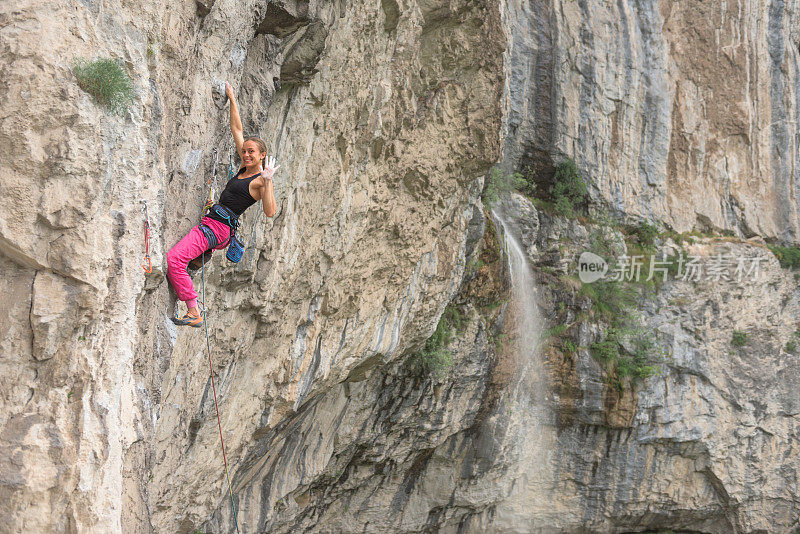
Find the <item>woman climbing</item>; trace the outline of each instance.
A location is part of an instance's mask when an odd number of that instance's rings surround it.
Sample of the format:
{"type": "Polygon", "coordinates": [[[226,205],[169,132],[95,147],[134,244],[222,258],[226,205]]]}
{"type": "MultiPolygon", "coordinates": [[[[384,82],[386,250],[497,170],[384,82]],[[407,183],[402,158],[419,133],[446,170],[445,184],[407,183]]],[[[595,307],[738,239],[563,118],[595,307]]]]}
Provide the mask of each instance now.
{"type": "Polygon", "coordinates": [[[186,266],[192,261],[198,266],[208,260],[213,250],[225,248],[229,243],[232,228],[236,226],[239,216],[249,207],[261,199],[263,212],[269,217],[274,216],[277,208],[273,193],[272,177],[279,166],[275,166],[275,158],[266,156],[266,145],[260,138],[252,137],[244,140],[243,129],[232,87],[226,82],[226,93],[230,102],[230,125],[237,151],[243,163],[234,177],[229,180],[218,201],[202,219],[200,224],[192,228],[167,254],[167,276],[181,301],[186,302],[187,313],[180,317],[173,317],[174,324],[198,327],[203,325],[203,316],[198,308],[197,296],[186,266]]]}

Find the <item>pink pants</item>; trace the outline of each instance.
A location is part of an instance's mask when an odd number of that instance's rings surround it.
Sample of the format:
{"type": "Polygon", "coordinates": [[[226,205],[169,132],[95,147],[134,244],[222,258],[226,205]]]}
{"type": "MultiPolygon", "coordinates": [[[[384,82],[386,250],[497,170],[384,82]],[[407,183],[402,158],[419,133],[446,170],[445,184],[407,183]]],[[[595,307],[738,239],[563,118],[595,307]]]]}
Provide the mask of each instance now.
{"type": "MultiPolygon", "coordinates": [[[[197,225],[167,253],[167,276],[176,292],[179,299],[186,302],[188,308],[197,307],[197,294],[194,289],[192,281],[187,271],[187,266],[190,261],[202,255],[209,248],[207,239],[197,225]]],[[[200,222],[211,228],[220,244],[214,249],[221,249],[226,247],[230,232],[230,228],[225,224],[205,216],[200,222]]]]}

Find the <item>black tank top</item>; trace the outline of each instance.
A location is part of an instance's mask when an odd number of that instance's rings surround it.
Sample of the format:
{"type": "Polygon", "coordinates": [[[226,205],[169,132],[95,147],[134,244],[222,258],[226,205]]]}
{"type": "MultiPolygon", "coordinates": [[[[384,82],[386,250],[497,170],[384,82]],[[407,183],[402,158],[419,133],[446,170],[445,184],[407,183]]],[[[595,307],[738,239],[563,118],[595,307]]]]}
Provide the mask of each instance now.
{"type": "Polygon", "coordinates": [[[230,209],[238,216],[242,214],[245,210],[256,202],[249,192],[249,186],[252,180],[260,176],[260,172],[247,178],[239,179],[238,177],[247,169],[242,167],[233,178],[229,180],[219,199],[219,203],[230,209]]]}

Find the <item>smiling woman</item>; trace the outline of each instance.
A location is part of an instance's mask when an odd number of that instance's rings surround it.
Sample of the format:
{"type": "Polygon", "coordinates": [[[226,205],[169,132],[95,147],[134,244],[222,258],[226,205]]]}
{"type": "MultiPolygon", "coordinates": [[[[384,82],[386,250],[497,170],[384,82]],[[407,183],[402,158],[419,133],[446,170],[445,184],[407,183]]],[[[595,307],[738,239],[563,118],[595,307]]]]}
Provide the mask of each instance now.
{"type": "Polygon", "coordinates": [[[230,102],[230,128],[243,165],[228,182],[217,203],[213,205],[205,217],[167,253],[167,275],[180,300],[186,302],[187,312],[182,316],[173,317],[174,324],[198,327],[203,325],[203,317],[197,305],[197,296],[186,268],[191,261],[207,261],[213,251],[227,247],[231,241],[231,235],[237,226],[239,216],[250,206],[261,200],[264,213],[269,217],[274,216],[277,208],[273,192],[272,178],[277,168],[274,157],[267,157],[265,142],[254,136],[244,140],[242,126],[234,93],[230,84],[226,83],[226,93],[230,102]]]}

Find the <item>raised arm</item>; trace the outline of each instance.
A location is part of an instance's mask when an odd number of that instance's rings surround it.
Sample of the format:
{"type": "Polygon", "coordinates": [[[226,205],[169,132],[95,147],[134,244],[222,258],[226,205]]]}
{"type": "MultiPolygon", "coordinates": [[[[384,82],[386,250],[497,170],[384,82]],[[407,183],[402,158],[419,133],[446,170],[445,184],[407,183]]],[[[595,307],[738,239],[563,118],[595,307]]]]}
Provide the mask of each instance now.
{"type": "Polygon", "coordinates": [[[243,133],[243,128],[239,113],[237,104],[232,87],[228,82],[225,82],[226,92],[230,102],[230,126],[236,147],[237,152],[241,158],[242,154],[242,147],[244,142],[243,133]]]}

